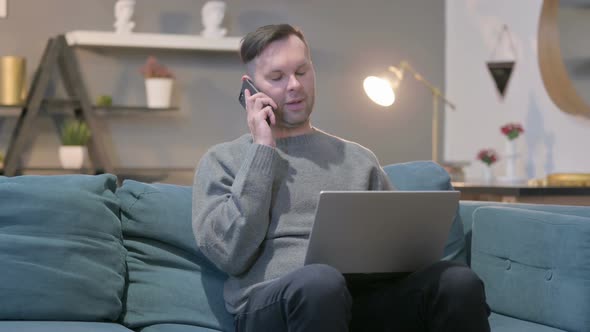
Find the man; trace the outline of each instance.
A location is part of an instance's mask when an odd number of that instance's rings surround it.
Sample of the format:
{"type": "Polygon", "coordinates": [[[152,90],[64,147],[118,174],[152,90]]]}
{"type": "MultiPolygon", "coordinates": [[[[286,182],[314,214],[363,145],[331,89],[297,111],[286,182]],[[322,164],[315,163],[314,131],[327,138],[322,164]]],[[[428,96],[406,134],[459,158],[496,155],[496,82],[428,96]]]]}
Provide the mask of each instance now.
{"type": "Polygon", "coordinates": [[[215,264],[229,275],[224,288],[224,297],[228,311],[235,314],[236,331],[346,331],[350,329],[362,331],[490,331],[487,319],[489,310],[485,302],[482,282],[466,267],[444,261],[416,273],[358,281],[345,279],[335,268],[324,265],[303,265],[308,241],[320,190],[391,190],[391,185],[373,153],[360,145],[332,136],[312,126],[310,120],[315,98],[315,72],[307,44],[302,33],[288,24],[261,27],[244,38],[241,48],[241,57],[248,72],[242,79],[250,79],[260,92],[245,91],[247,118],[250,133],[234,141],[215,146],[204,155],[196,172],[193,196],[193,228],[199,248],[215,264]]]}

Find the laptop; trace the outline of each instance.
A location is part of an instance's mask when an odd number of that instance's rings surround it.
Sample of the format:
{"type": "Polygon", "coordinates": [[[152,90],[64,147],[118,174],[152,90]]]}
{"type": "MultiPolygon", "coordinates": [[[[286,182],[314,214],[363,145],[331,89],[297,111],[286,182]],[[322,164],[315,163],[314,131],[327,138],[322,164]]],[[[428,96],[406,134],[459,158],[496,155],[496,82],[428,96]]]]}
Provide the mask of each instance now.
{"type": "Polygon", "coordinates": [[[413,272],[436,262],[442,258],[445,245],[458,207],[460,195],[459,191],[321,191],[315,219],[310,236],[304,265],[319,263],[330,265],[344,274],[408,272],[413,272]]]}

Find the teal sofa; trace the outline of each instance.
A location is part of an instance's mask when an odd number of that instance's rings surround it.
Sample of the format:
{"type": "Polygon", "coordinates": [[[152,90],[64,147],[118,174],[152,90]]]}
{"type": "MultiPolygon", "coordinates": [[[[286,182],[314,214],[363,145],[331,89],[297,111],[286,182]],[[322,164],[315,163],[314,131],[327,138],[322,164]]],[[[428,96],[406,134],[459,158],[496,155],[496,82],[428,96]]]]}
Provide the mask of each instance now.
{"type": "Polygon", "coordinates": [[[191,187],[126,181],[119,188],[114,174],[92,175],[0,177],[0,331],[48,332],[52,331],[71,332],[134,331],[151,332],[204,332],[233,330],[233,319],[225,310],[222,297],[222,289],[225,275],[218,270],[198,251],[193,237],[191,223],[191,187]]]}
{"type": "MultiPolygon", "coordinates": [[[[0,177],[0,331],[44,332],[49,331],[95,332],[110,331],[179,332],[233,331],[233,318],[223,309],[222,288],[226,276],[208,261],[196,248],[191,227],[191,187],[162,184],[149,184],[128,180],[118,187],[115,175],[91,175],[0,177]]],[[[493,311],[490,321],[494,332],[525,331],[590,331],[590,232],[590,208],[578,207],[461,202],[445,251],[445,258],[463,261],[471,265],[485,283],[488,301],[493,311]]],[[[386,166],[385,171],[399,190],[451,190],[448,174],[437,165],[429,161],[386,166]]]]}

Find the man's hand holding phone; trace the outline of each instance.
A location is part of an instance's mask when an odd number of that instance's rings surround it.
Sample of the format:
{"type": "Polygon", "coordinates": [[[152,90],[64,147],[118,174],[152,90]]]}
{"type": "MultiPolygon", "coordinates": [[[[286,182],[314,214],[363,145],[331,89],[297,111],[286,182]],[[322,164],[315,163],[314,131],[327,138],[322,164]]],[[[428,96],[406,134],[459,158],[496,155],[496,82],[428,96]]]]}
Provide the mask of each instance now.
{"type": "Polygon", "coordinates": [[[277,108],[276,103],[268,96],[257,89],[248,78],[243,78],[243,84],[240,99],[247,112],[247,122],[255,143],[262,144],[275,147],[275,142],[270,125],[276,125],[276,120],[275,115],[273,110],[277,108]]]}

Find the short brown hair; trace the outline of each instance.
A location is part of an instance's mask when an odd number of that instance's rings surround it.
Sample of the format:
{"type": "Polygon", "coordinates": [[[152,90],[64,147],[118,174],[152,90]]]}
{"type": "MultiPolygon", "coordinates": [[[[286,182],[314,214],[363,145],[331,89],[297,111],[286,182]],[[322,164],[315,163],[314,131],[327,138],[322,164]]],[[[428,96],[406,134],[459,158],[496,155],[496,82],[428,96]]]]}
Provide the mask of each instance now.
{"type": "Polygon", "coordinates": [[[307,43],[301,30],[288,24],[279,24],[277,25],[268,25],[260,27],[254,31],[247,34],[242,40],[240,51],[240,56],[243,63],[246,64],[250,62],[264,51],[268,45],[275,41],[287,38],[291,35],[294,35],[301,39],[307,47],[307,43]]]}

